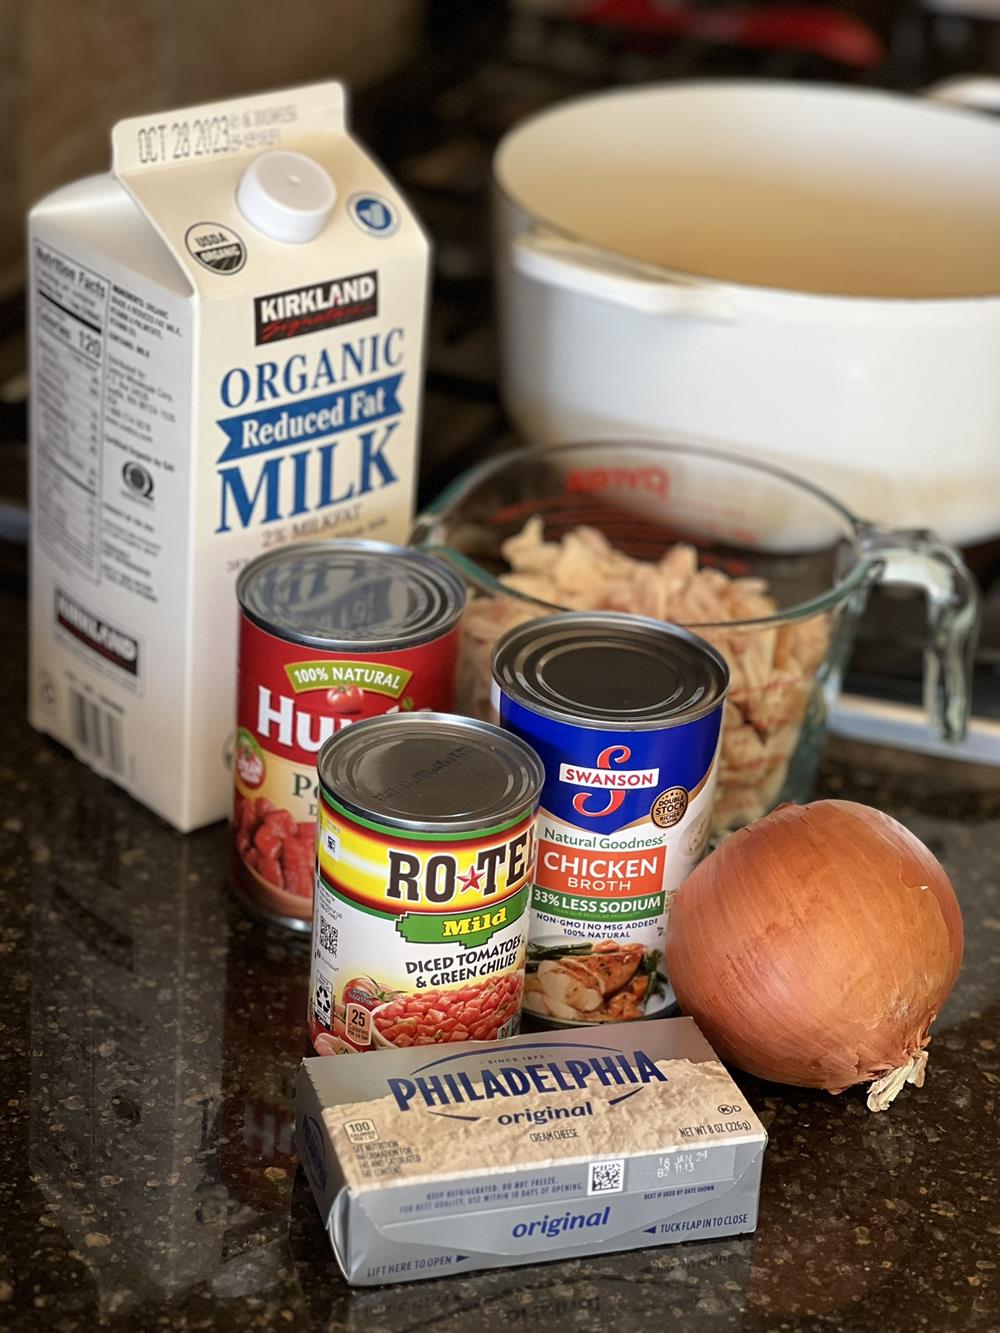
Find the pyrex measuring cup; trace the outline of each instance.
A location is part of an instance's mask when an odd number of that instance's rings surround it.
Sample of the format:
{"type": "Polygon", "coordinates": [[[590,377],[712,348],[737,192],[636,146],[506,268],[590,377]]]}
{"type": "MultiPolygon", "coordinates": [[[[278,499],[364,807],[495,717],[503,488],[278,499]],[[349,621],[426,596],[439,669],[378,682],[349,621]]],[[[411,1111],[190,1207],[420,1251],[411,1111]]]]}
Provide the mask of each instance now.
{"type": "Polygon", "coordinates": [[[863,522],[825,492],[776,468],[721,451],[684,444],[615,441],[521,450],[484,463],[461,475],[417,520],[411,541],[435,549],[461,571],[471,591],[463,628],[462,705],[474,715],[489,714],[490,651],[495,638],[510,625],[551,612],[554,606],[632,610],[685,624],[714,644],[727,658],[733,679],[726,706],[715,817],[716,832],[743,824],[783,801],[809,799],[830,704],[838,689],[859,616],[874,583],[918,585],[926,592],[928,616],[923,682],[929,723],[942,738],[958,742],[965,733],[978,615],[977,589],[958,553],[924,530],[891,531],[863,522]],[[679,542],[695,549],[699,566],[719,573],[690,580],[693,553],[675,553],[659,572],[615,564],[594,529],[616,552],[654,563],[679,542]]]}

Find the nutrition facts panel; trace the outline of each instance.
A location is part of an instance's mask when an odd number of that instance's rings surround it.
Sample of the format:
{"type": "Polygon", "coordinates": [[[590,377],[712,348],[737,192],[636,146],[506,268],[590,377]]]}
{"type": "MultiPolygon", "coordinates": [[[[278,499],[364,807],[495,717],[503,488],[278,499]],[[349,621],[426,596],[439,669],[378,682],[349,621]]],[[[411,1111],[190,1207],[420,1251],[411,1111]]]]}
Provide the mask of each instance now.
{"type": "Polygon", "coordinates": [[[100,581],[104,386],[109,281],[55,249],[36,241],[34,247],[35,311],[33,325],[33,411],[35,415],[35,522],[38,539],[54,554],[96,582],[100,581]]]}

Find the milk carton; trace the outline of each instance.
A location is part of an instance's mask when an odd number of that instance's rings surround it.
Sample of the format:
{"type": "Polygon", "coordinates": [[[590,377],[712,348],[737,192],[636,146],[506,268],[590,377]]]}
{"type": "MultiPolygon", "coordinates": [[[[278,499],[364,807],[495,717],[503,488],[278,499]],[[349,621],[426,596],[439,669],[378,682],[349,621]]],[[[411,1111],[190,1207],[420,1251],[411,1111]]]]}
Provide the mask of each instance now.
{"type": "Polygon", "coordinates": [[[59,189],[36,206],[30,217],[32,409],[31,721],[184,831],[225,816],[232,800],[226,753],[234,722],[237,572],[262,550],[306,538],[353,536],[405,539],[413,509],[428,261],[428,241],[390,180],[347,132],[342,86],[329,83],[121,122],[114,128],[112,172],[59,189]]]}

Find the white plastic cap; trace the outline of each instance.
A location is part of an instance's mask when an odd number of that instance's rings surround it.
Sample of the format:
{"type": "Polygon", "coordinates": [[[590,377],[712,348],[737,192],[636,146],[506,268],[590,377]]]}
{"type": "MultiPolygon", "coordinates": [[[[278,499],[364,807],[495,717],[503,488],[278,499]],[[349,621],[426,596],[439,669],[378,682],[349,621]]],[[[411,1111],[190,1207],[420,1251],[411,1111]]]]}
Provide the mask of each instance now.
{"type": "Polygon", "coordinates": [[[336,200],[336,186],[326,170],[310,157],[294,151],[275,150],[262,153],[251,162],[244,173],[237,190],[237,203],[242,214],[253,227],[275,240],[299,244],[313,240],[325,227],[336,200]]]}

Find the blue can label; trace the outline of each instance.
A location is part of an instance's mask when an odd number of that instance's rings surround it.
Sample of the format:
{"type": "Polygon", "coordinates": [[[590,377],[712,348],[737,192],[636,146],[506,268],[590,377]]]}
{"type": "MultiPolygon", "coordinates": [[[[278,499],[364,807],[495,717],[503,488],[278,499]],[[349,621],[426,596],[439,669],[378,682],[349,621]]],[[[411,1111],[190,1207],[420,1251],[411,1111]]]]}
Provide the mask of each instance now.
{"type": "Polygon", "coordinates": [[[525,1008],[538,1017],[557,1024],[626,1021],[659,1012],[673,1003],[673,993],[662,969],[666,924],[671,898],[702,855],[709,834],[723,706],[694,721],[659,730],[617,731],[584,727],[546,717],[514,701],[495,684],[493,702],[501,724],[528,742],[540,754],[546,774],[538,826],[538,860],[530,913],[525,1008]]]}

